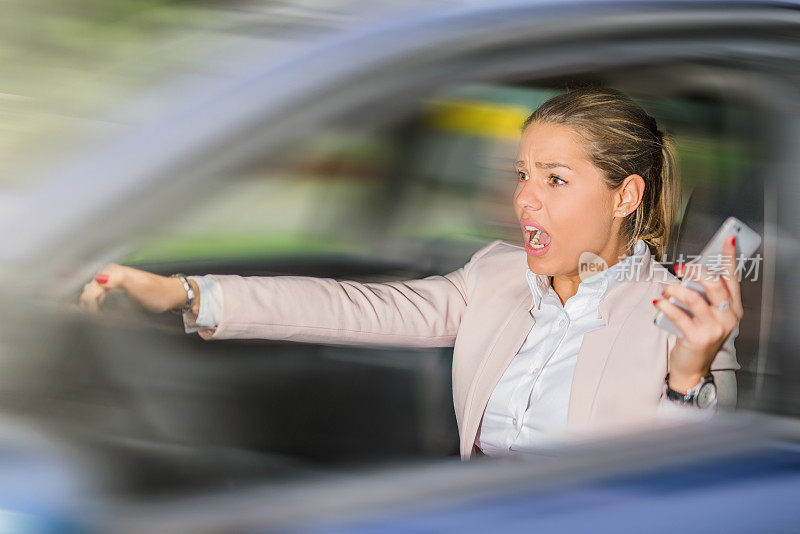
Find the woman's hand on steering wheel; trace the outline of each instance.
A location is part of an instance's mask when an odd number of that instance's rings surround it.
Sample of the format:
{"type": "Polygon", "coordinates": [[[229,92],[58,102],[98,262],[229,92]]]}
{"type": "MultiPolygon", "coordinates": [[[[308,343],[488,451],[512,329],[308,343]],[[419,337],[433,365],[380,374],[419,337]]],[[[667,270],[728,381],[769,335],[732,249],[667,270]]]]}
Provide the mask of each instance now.
{"type": "Polygon", "coordinates": [[[182,306],[186,298],[186,293],[179,279],[159,275],[127,266],[112,263],[107,265],[95,274],[94,279],[85,285],[79,299],[81,307],[91,313],[96,314],[100,312],[104,300],[109,293],[116,290],[124,291],[147,311],[161,313],[182,306]]]}

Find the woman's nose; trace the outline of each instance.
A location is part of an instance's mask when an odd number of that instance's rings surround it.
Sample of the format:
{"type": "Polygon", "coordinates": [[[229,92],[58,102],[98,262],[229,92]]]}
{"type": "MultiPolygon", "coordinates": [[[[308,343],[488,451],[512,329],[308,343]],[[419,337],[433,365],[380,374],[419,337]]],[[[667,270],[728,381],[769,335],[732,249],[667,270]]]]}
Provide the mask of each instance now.
{"type": "Polygon", "coordinates": [[[521,185],[517,193],[515,200],[516,204],[524,211],[534,211],[542,209],[542,203],[538,194],[532,184],[527,183],[521,185]]]}

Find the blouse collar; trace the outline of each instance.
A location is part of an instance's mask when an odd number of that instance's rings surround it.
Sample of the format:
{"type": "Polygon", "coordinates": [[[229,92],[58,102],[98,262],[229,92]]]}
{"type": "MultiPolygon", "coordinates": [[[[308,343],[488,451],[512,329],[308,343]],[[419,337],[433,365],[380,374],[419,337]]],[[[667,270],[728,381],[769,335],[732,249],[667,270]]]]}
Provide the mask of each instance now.
{"type": "MultiPolygon", "coordinates": [[[[610,267],[581,280],[579,285],[578,292],[584,294],[595,294],[599,305],[609,292],[623,282],[634,278],[642,261],[649,262],[650,258],[649,248],[643,240],[639,240],[635,243],[633,253],[610,267]]],[[[526,277],[534,299],[534,306],[539,309],[543,298],[550,289],[550,276],[535,274],[528,268],[526,272],[526,277]]]]}

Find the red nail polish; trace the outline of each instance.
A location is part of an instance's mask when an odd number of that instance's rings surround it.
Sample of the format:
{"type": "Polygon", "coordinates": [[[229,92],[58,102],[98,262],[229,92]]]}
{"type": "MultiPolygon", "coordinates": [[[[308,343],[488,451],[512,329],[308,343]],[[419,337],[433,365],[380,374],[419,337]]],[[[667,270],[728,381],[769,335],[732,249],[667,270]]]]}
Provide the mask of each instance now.
{"type": "Polygon", "coordinates": [[[730,241],[731,243],[731,245],[735,246],[736,242],[736,237],[734,236],[732,236],[730,241]]]}
{"type": "Polygon", "coordinates": [[[674,269],[676,273],[683,271],[684,267],[684,264],[682,263],[677,263],[674,269]]]}
{"type": "Polygon", "coordinates": [[[653,305],[655,305],[659,302],[658,299],[656,299],[652,301],[653,305]]]}
{"type": "Polygon", "coordinates": [[[104,274],[102,275],[97,275],[93,278],[100,284],[104,284],[108,282],[109,276],[109,275],[104,274]]]}

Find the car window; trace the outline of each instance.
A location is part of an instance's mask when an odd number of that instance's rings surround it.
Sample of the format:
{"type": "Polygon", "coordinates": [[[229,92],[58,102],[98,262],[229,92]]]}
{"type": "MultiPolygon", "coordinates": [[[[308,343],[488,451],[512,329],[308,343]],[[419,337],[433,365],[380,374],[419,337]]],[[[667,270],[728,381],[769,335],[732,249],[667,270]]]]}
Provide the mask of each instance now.
{"type": "MultiPolygon", "coordinates": [[[[410,114],[388,125],[372,126],[359,109],[335,121],[335,125],[323,125],[269,158],[256,158],[231,175],[220,177],[222,185],[190,214],[147,239],[125,262],[152,266],[160,263],[203,260],[208,268],[254,261],[268,270],[270,258],[330,257],[340,255],[406,263],[410,271],[389,273],[383,278],[456,269],[470,251],[496,238],[518,244],[519,234],[510,200],[517,182],[513,167],[520,126],[531,109],[559,91],[552,82],[548,85],[467,83],[450,86],[421,100],[410,114]]],[[[725,217],[734,214],[758,230],[762,224],[761,200],[764,190],[755,166],[762,156],[756,135],[759,113],[756,105],[719,94],[686,91],[678,94],[631,93],[677,141],[684,202],[676,224],[677,241],[665,261],[669,265],[697,254],[725,217]]],[[[749,405],[755,370],[760,314],[760,265],[749,264],[750,281],[744,287],[747,315],[738,339],[742,404],[749,405]]]]}

